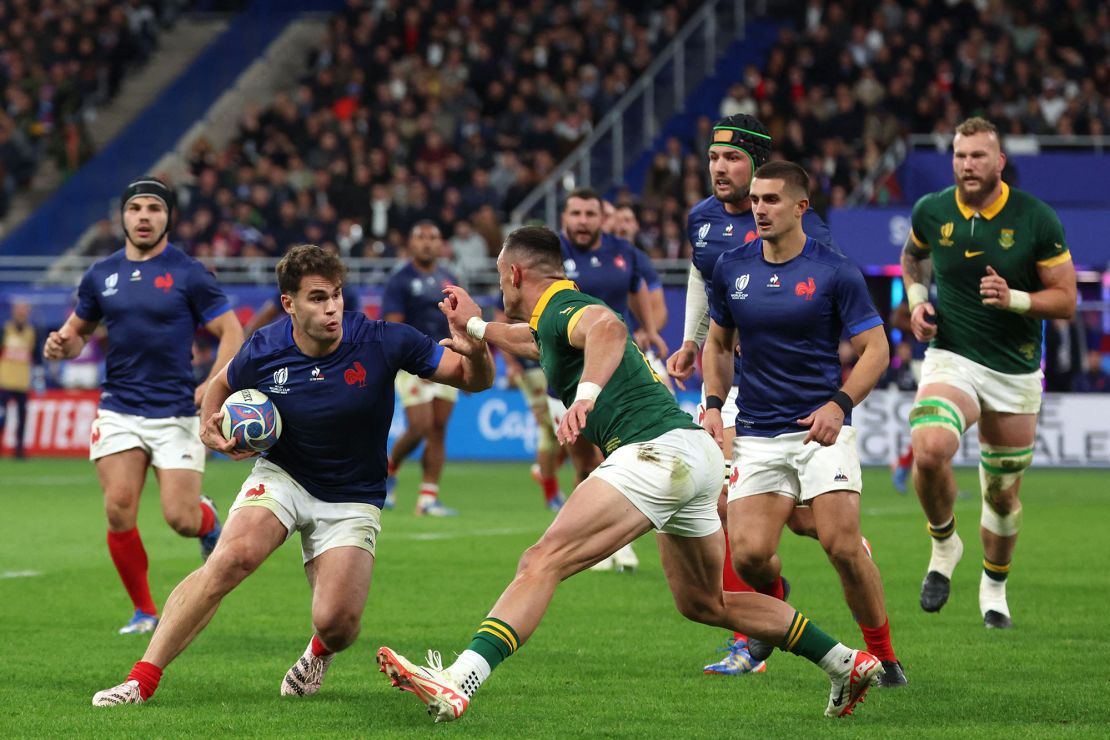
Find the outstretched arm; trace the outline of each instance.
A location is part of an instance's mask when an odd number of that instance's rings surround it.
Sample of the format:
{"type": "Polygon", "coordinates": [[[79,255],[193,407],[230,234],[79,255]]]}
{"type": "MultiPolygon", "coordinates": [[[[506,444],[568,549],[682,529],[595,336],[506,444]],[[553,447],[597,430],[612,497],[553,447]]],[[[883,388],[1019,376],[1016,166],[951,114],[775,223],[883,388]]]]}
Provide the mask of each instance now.
{"type": "MultiPolygon", "coordinates": [[[[511,324],[499,322],[484,322],[481,318],[481,310],[465,290],[457,286],[447,286],[444,291],[446,298],[440,303],[440,307],[448,319],[453,336],[458,333],[483,340],[503,351],[521,358],[535,360],[539,359],[539,352],[530,328],[525,324],[511,324]]],[[[456,349],[450,344],[444,344],[451,349],[456,349]]]]}

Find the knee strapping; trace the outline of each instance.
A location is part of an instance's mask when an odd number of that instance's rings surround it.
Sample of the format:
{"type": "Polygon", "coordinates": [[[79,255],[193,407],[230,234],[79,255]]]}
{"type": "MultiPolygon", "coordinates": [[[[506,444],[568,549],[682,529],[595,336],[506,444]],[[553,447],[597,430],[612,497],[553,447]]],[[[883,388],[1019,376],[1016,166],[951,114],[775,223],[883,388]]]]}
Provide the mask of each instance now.
{"type": "Polygon", "coordinates": [[[983,499],[981,526],[987,530],[999,536],[1007,537],[1016,535],[1020,528],[1022,517],[1022,510],[1020,502],[1006,514],[1000,513],[995,508],[997,498],[1016,484],[1033,461],[1033,447],[1004,447],[981,444],[979,472],[983,499]]]}
{"type": "Polygon", "coordinates": [[[557,452],[560,447],[556,437],[555,430],[549,421],[548,423],[539,425],[537,447],[539,452],[544,453],[557,452]]]}
{"type": "Polygon", "coordinates": [[[960,440],[965,428],[965,419],[962,413],[954,403],[946,399],[938,397],[926,397],[916,401],[910,411],[909,420],[911,430],[921,428],[942,428],[952,433],[960,440]]]}

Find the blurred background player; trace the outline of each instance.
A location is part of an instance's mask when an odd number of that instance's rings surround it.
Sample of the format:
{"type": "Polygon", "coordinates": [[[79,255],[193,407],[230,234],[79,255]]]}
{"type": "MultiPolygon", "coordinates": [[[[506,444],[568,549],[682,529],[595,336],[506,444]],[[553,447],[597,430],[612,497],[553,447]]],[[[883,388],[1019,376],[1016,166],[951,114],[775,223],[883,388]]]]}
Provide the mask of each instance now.
{"type": "Polygon", "coordinates": [[[11,319],[4,324],[0,349],[0,449],[2,444],[7,418],[9,402],[13,402],[15,413],[15,436],[14,455],[18,460],[25,457],[25,436],[28,392],[31,385],[32,359],[36,341],[36,332],[30,321],[30,304],[18,300],[11,305],[11,319]]]}
{"type": "MultiPolygon", "coordinates": [[[[538,361],[520,358],[509,353],[501,352],[508,382],[520,390],[534,418],[537,428],[536,461],[531,470],[532,477],[541,486],[545,504],[551,511],[558,511],[565,501],[558,479],[558,471],[565,458],[565,453],[555,436],[556,427],[553,421],[546,377],[538,361]]],[[[499,305],[496,312],[497,320],[507,324],[510,320],[504,313],[503,306],[499,305]]]]}
{"type": "Polygon", "coordinates": [[[196,409],[211,377],[197,387],[192,372],[191,353],[195,331],[202,326],[219,341],[214,373],[225,365],[242,344],[242,329],[216,279],[200,263],[169,244],[167,235],[174,209],[173,193],[159,180],[147,177],[131,182],[120,197],[125,238],[125,247],[91,266],[80,282],[77,307],[60,329],[49,334],[43,350],[47,360],[76,358],[99,323],[103,322],[108,332],[106,371],[97,417],[93,424],[90,451],[104,495],[108,524],[108,550],[136,611],[120,633],[152,632],[157,623],[157,609],[150,593],[147,556],[136,525],[139,502],[149,466],[156,472],[163,515],[172,528],[183,536],[199,538],[202,557],[208,558],[220,534],[220,524],[214,503],[200,493],[206,453],[200,438],[196,409]]]}
{"type": "Polygon", "coordinates": [[[234,390],[258,388],[269,395],[284,420],[281,438],[258,460],[241,487],[219,547],[202,567],[183,580],[169,597],[162,624],[124,682],[94,695],[93,706],[143,703],[155,692],[165,668],[210,621],[222,600],[293,533],[300,532],[304,567],[312,592],[312,637],[304,653],[285,674],[279,691],[284,697],[316,694],[336,653],[350,646],[357,639],[370,585],[385,493],[386,443],[394,409],[394,375],[401,368],[473,391],[488,388],[493,381],[493,364],[485,345],[460,334],[451,345],[467,357],[445,349],[410,327],[370,320],[358,312],[344,313],[341,288],[346,271],[338,258],[313,244],[296,246],[278,263],[277,272],[287,318],[256,333],[230,362],[220,366],[203,404],[205,445],[237,459],[255,456],[239,452],[220,434],[221,406],[234,390]]]}
{"type": "MultiPolygon", "coordinates": [[[[604,231],[603,199],[591,188],[577,188],[567,195],[562,214],[562,230],[559,236],[567,276],[585,293],[602,301],[628,322],[634,317],[639,325],[640,350],[666,355],[667,348],[659,333],[653,302],[650,295],[652,287],[645,278],[645,264],[656,288],[659,282],[646,256],[627,241],[604,231]]],[[[577,482],[583,481],[602,461],[601,452],[584,438],[580,438],[568,448],[575,467],[577,482]]],[[[630,546],[596,565],[599,571],[616,568],[634,570],[638,565],[638,560],[630,546]]]]}
{"type": "MultiPolygon", "coordinates": [[[[692,258],[687,287],[683,344],[667,361],[667,372],[681,387],[693,375],[698,353],[705,341],[710,321],[706,288],[711,282],[715,265],[722,254],[755,239],[757,234],[749,193],[753,172],[770,159],[772,141],[764,124],[751,115],[736,114],[722,119],[714,125],[707,152],[708,168],[713,194],[691,208],[687,222],[687,237],[692,247],[692,258]]],[[[706,673],[733,675],[764,670],[760,662],[751,660],[744,635],[734,634],[726,641],[724,658],[703,668],[706,673]]],[[[736,353],[734,378],[723,408],[725,468],[722,481],[729,481],[732,441],[735,431],[736,400],[742,358],[736,353]]],[[[727,533],[726,492],[723,486],[718,510],[726,529],[726,554],[723,579],[726,592],[743,592],[753,590],[732,570],[727,533]]],[[[802,229],[817,240],[836,245],[827,227],[814,210],[808,209],[803,216],[802,229]]],[[[812,519],[804,506],[789,524],[800,533],[813,536],[812,519]]],[[[790,585],[782,578],[766,592],[785,599],[790,585]]],[[[698,411],[699,422],[705,417],[705,392],[703,386],[698,411]]]]}
{"type": "Polygon", "coordinates": [[[953,146],[954,186],[922,197],[913,207],[911,233],[902,253],[903,276],[915,338],[932,341],[925,357],[920,386],[910,415],[914,485],[928,521],[932,552],[919,599],[924,611],[939,612],[949,597],[952,574],[963,553],[953,512],[957,489],[951,465],[965,431],[978,421],[980,452],[979,474],[983,498],[980,531],[984,554],[979,601],[985,627],[1006,628],[1013,626],[1006,596],[1006,582],[1021,522],[1020,482],[1025,470],[1031,465],[1042,392],[1041,354],[1044,319],[1071,319],[1076,309],[1076,273],[1058,216],[1046,203],[1001,181],[1005,160],[995,125],[975,116],[957,126],[953,146]],[[938,305],[930,302],[929,287],[935,270],[938,305]]]}
{"type": "MultiPolygon", "coordinates": [[[[445,461],[445,442],[447,425],[457,399],[457,389],[402,371],[396,375],[397,392],[406,416],[407,430],[395,441],[389,457],[389,495],[385,508],[392,508],[396,473],[405,459],[423,442],[422,477],[415,511],[416,515],[455,516],[458,510],[444,506],[439,499],[439,485],[445,461]]],[[[432,221],[420,221],[411,228],[407,246],[409,259],[392,274],[385,286],[382,301],[382,318],[388,322],[405,323],[438,341],[446,338],[449,333],[447,321],[438,307],[444,287],[458,283],[455,276],[440,265],[444,245],[439,228],[432,221]]]]}
{"type": "MultiPolygon", "coordinates": [[[[781,582],[781,562],[777,554],[781,533],[799,503],[809,503],[818,540],[840,578],[847,603],[859,623],[869,652],[882,661],[885,673],[878,680],[883,686],[901,686],[907,682],[891,644],[881,576],[860,535],[860,499],[862,476],[855,430],[850,425],[851,409],[870,393],[889,365],[889,347],[881,318],[871,300],[861,271],[842,254],[806,235],[800,223],[809,205],[809,176],[798,164],[773,161],[757,169],[749,192],[759,237],[746,248],[726,252],[716,263],[709,298],[712,319],[703,357],[706,399],[705,428],[723,442],[722,407],[734,376],[733,355],[737,334],[745,355],[740,387],[728,498],[729,535],[734,568],[749,583],[762,590],[781,582]],[[841,384],[840,337],[846,333],[859,359],[849,378],[841,384]]],[[[771,649],[751,638],[748,649],[753,660],[765,660],[771,649]]]]}
{"type": "Polygon", "coordinates": [[[544,227],[522,227],[509,234],[497,263],[508,316],[520,320],[530,317],[529,326],[483,323],[478,308],[461,289],[451,289],[455,310],[447,310],[453,326],[511,352],[541,360],[548,380],[568,408],[558,432],[564,442],[584,434],[606,453],[606,461],[578,486],[543,537],[522,556],[516,575],[479,626],[468,648],[445,670],[437,653],[429,651],[429,665],[419,667],[386,646],[378,650],[378,663],[394,685],[419,696],[437,722],[458,719],[468,708],[476,691],[498,665],[513,654],[534,634],[560,582],[654,528],[665,575],[677,608],[689,620],[738,629],[742,626],[811,660],[828,673],[832,686],[825,716],[847,716],[862,699],[881,667],[875,656],[840,645],[786,603],[758,594],[723,594],[719,582],[723,544],[716,503],[723,457],[715,442],[684,413],[644,360],[622,319],[600,301],[577,290],[563,273],[556,236],[544,227]]]}

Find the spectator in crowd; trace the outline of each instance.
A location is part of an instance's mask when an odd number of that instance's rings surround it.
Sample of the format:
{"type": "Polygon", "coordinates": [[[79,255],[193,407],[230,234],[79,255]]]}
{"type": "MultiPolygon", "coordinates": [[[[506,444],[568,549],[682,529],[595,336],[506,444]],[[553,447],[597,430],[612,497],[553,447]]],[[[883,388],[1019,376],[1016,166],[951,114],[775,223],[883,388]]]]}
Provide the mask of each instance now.
{"type": "Polygon", "coordinates": [[[17,459],[23,459],[25,452],[24,447],[28,392],[31,386],[31,370],[37,334],[30,322],[30,304],[21,301],[12,303],[10,320],[4,324],[0,339],[0,448],[2,448],[8,408],[10,400],[15,412],[15,437],[14,454],[17,459]]]}
{"type": "Polygon", "coordinates": [[[1087,351],[1086,360],[1086,369],[1074,378],[1074,391],[1090,393],[1096,392],[1101,393],[1110,392],[1110,374],[1105,370],[1102,355],[1098,350],[1092,349],[1087,351]]]}
{"type": "Polygon", "coordinates": [[[1084,334],[1076,321],[1065,319],[1054,319],[1045,322],[1045,349],[1044,356],[1045,390],[1051,392],[1067,392],[1072,390],[1074,380],[1082,371],[1084,334]]]}

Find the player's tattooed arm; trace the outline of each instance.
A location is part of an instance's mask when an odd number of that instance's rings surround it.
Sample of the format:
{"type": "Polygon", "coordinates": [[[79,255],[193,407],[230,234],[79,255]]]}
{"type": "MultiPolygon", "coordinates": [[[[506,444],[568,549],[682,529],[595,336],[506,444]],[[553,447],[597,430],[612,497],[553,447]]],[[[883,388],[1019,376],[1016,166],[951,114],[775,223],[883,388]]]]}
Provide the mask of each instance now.
{"type": "Polygon", "coordinates": [[[909,303],[911,331],[918,341],[929,341],[936,335],[936,309],[929,300],[929,286],[932,281],[933,266],[930,250],[923,248],[916,243],[912,234],[907,237],[901,256],[901,263],[905,292],[909,303]]]}
{"type": "Polygon", "coordinates": [[[908,236],[904,245],[901,256],[901,263],[904,282],[908,288],[910,284],[917,283],[923,284],[927,288],[931,284],[933,268],[930,250],[919,247],[914,241],[912,236],[908,236]]]}

